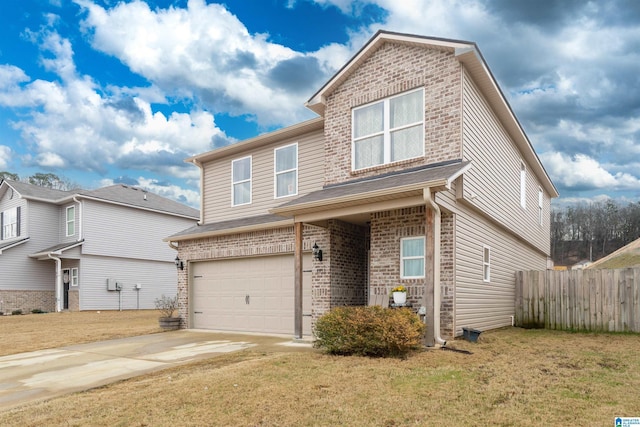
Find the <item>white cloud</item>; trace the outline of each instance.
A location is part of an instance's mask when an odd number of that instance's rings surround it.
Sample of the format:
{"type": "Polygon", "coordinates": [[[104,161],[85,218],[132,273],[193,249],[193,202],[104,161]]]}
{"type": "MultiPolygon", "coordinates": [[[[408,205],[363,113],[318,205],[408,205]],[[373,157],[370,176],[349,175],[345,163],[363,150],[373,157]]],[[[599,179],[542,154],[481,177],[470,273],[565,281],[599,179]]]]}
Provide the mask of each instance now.
{"type": "MultiPolygon", "coordinates": [[[[186,8],[150,9],[148,4],[138,0],[127,3],[120,3],[108,10],[88,0],[76,0],[88,13],[83,25],[91,37],[93,47],[118,58],[133,71],[143,76],[171,96],[194,98],[218,111],[236,115],[253,114],[260,124],[288,124],[308,118],[313,114],[304,109],[303,104],[314,89],[310,87],[302,94],[275,85],[271,75],[283,61],[298,59],[313,59],[313,57],[268,41],[266,34],[251,35],[243,24],[220,4],[207,4],[202,0],[189,0],[186,8]]],[[[324,55],[324,63],[333,66],[324,55]]]]}
{"type": "Polygon", "coordinates": [[[553,180],[557,183],[569,189],[584,190],[602,189],[611,190],[617,190],[636,189],[640,188],[640,180],[628,173],[620,172],[613,174],[608,171],[596,160],[588,156],[582,154],[578,154],[571,156],[557,152],[547,152],[540,156],[553,180]]]}
{"type": "Polygon", "coordinates": [[[12,157],[12,150],[9,146],[0,145],[0,169],[4,170],[8,167],[9,161],[12,157]]]}

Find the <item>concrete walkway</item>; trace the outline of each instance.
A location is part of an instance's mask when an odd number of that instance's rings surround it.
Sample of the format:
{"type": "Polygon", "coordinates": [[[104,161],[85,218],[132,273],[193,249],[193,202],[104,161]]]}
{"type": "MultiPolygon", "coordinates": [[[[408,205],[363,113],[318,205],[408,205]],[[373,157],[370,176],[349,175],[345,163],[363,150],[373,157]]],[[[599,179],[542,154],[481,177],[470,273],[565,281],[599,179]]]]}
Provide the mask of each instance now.
{"type": "Polygon", "coordinates": [[[307,350],[312,347],[308,344],[297,344],[292,342],[291,338],[281,337],[229,334],[206,331],[180,330],[170,332],[49,349],[0,357],[0,410],[37,400],[46,399],[60,395],[85,390],[135,376],[189,362],[256,346],[287,351],[307,350]]]}

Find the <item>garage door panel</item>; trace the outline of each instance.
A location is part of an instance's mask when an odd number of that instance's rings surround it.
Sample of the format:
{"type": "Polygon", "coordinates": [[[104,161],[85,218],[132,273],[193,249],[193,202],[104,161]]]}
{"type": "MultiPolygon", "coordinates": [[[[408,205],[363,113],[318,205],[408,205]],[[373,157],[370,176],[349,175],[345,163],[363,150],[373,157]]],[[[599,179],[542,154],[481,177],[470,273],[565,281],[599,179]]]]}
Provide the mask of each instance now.
{"type": "MultiPolygon", "coordinates": [[[[291,334],[294,328],[294,259],[292,255],[262,257],[193,263],[193,288],[192,292],[193,322],[194,328],[217,329],[224,330],[291,334]]],[[[311,314],[311,274],[307,270],[303,274],[303,314],[311,314]]],[[[303,332],[310,335],[310,317],[303,316],[303,332]]],[[[305,254],[303,262],[306,268],[311,268],[311,254],[305,254]]]]}

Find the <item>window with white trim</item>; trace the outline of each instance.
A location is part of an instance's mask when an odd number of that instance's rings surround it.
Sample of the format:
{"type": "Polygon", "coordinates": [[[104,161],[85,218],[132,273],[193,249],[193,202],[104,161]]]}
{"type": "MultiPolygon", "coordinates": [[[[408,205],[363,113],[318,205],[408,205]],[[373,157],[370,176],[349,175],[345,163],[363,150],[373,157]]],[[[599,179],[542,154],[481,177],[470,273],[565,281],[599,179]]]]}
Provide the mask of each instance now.
{"type": "Polygon", "coordinates": [[[66,209],[66,236],[73,236],[75,233],[75,206],[68,206],[66,209]]]}
{"type": "Polygon", "coordinates": [[[352,116],[352,169],[357,170],[413,158],[424,156],[424,92],[422,88],[388,98],[353,109],[352,116]]]}
{"type": "Polygon", "coordinates": [[[232,206],[250,204],[252,200],[252,160],[251,155],[243,158],[234,160],[232,162],[232,206]]]}
{"type": "Polygon", "coordinates": [[[298,144],[295,143],[287,146],[276,148],[274,151],[275,163],[274,161],[275,174],[274,178],[275,196],[277,198],[295,195],[297,194],[298,174],[298,144]]]}
{"type": "Polygon", "coordinates": [[[1,221],[2,240],[14,238],[19,236],[19,215],[20,209],[16,207],[7,210],[1,213],[1,221]]]}
{"type": "Polygon", "coordinates": [[[483,281],[486,282],[490,282],[491,257],[490,251],[491,253],[490,247],[486,246],[483,246],[483,281]]]}
{"type": "Polygon", "coordinates": [[[73,286],[78,286],[78,268],[72,268],[71,271],[70,285],[73,286]]]}
{"type": "Polygon", "coordinates": [[[543,191],[540,187],[539,189],[538,196],[538,216],[539,224],[542,225],[543,223],[543,191]]]}
{"type": "Polygon", "coordinates": [[[526,167],[523,161],[520,164],[521,168],[520,169],[520,203],[522,208],[526,208],[526,167]]]}
{"type": "Polygon", "coordinates": [[[401,278],[405,279],[414,278],[425,278],[425,237],[401,238],[400,258],[401,270],[401,278]]]}

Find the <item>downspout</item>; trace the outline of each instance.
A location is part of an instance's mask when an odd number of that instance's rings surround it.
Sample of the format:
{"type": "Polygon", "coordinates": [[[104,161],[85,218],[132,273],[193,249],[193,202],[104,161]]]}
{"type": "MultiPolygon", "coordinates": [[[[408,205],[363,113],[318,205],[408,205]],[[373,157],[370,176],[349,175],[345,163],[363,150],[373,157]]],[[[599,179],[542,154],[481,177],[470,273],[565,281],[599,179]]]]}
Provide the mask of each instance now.
{"type": "Polygon", "coordinates": [[[200,203],[200,219],[197,225],[202,225],[204,222],[204,206],[203,202],[204,186],[204,170],[202,164],[195,158],[192,159],[193,164],[197,166],[200,170],[200,190],[201,194],[200,203]]]}
{"type": "Polygon", "coordinates": [[[47,253],[48,257],[56,262],[56,277],[55,292],[55,296],[56,300],[55,307],[56,312],[61,312],[62,310],[61,304],[62,294],[62,273],[61,275],[62,266],[61,259],[52,255],[52,253],[47,253]]]}
{"type": "Polygon", "coordinates": [[[440,337],[440,312],[441,298],[440,275],[440,267],[441,221],[441,212],[439,207],[432,198],[430,188],[425,188],[423,191],[423,197],[427,205],[434,213],[434,260],[433,272],[434,290],[433,324],[435,341],[437,345],[445,346],[447,342],[440,337]]]}
{"type": "Polygon", "coordinates": [[[77,203],[78,205],[79,212],[78,213],[79,222],[78,229],[78,236],[77,241],[81,241],[83,237],[82,236],[82,232],[83,218],[82,213],[83,215],[82,206],[82,202],[77,199],[77,196],[73,196],[73,201],[77,203]]]}

